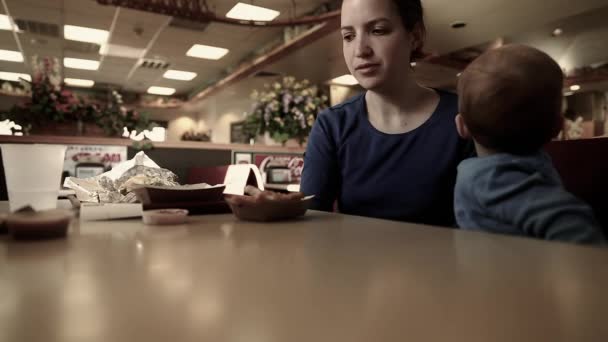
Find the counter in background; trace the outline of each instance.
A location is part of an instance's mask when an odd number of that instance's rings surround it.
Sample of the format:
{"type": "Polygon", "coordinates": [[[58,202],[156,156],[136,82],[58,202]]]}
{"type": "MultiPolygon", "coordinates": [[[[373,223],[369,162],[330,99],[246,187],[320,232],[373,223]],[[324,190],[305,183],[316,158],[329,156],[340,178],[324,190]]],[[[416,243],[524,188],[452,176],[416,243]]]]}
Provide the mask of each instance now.
{"type": "MultiPolygon", "coordinates": [[[[304,148],[296,148],[276,146],[233,144],[218,144],[202,142],[154,142],[153,148],[144,150],[146,154],[160,166],[174,172],[179,178],[180,182],[185,183],[189,177],[190,170],[197,167],[212,167],[232,164],[235,153],[248,153],[252,155],[290,155],[301,156],[304,152],[304,148]]],[[[127,147],[127,159],[131,158],[141,150],[134,148],[135,141],[127,139],[99,137],[69,136],[0,136],[0,144],[27,143],[74,145],[89,145],[122,146],[127,147]]],[[[4,166],[0,164],[0,200],[8,200],[4,175],[4,166]]]]}

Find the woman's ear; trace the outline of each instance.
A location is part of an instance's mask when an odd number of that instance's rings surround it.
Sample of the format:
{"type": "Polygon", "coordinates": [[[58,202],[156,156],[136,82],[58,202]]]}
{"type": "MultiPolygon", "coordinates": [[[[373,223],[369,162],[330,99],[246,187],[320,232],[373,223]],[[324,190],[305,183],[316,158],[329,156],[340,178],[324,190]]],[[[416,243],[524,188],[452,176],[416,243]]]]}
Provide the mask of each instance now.
{"type": "Polygon", "coordinates": [[[469,139],[472,137],[471,136],[467,127],[461,114],[459,112],[455,118],[455,122],[457,131],[460,136],[465,139],[469,139]]]}
{"type": "Polygon", "coordinates": [[[412,60],[418,59],[422,59],[425,57],[425,53],[423,52],[423,48],[425,40],[426,32],[425,28],[422,23],[417,23],[414,27],[410,33],[411,37],[411,48],[412,60]]]}

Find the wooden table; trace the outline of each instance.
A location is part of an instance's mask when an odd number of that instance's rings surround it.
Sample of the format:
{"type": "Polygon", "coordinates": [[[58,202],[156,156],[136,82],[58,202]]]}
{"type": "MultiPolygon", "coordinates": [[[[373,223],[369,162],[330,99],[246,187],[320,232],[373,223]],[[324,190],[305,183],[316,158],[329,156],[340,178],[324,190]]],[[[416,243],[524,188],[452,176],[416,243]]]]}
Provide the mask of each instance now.
{"type": "Polygon", "coordinates": [[[187,225],[167,227],[144,226],[140,220],[73,223],[68,239],[23,243],[0,237],[0,341],[28,342],[43,341],[164,341],[305,342],[412,341],[608,341],[608,250],[469,232],[310,211],[305,218],[296,221],[270,224],[241,223],[230,215],[192,217],[187,225]]]}

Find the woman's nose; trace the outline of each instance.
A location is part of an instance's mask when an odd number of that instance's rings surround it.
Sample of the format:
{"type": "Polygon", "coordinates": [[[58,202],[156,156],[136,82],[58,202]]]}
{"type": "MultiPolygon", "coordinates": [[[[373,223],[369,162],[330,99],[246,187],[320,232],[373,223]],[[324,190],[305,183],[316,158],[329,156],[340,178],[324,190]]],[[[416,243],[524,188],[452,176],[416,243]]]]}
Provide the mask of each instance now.
{"type": "Polygon", "coordinates": [[[356,46],[356,57],[368,57],[372,55],[373,51],[370,46],[366,38],[362,37],[357,39],[356,46]]]}

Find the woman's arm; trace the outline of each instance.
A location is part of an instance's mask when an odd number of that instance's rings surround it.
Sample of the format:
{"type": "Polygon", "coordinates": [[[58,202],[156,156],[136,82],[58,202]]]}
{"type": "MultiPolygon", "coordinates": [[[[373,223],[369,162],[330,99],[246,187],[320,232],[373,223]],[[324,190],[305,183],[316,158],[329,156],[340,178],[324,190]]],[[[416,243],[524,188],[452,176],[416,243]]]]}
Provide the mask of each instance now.
{"type": "Polygon", "coordinates": [[[301,181],[301,191],[306,195],[316,195],[310,208],[315,210],[333,211],[333,204],[338,195],[340,178],[338,164],[336,143],[331,134],[330,125],[328,118],[331,112],[320,113],[313,127],[308,140],[307,149],[304,158],[304,166],[301,181]]]}

